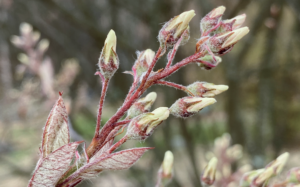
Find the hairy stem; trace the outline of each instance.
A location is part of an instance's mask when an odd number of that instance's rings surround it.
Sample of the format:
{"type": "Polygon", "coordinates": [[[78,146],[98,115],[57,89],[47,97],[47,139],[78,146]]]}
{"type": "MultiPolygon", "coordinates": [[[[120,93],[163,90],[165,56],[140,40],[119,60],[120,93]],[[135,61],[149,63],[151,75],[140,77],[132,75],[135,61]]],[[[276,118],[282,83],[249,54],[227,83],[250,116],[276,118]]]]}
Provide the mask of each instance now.
{"type": "Polygon", "coordinates": [[[124,103],[120,109],[111,117],[103,127],[100,132],[99,136],[93,139],[91,143],[87,149],[87,154],[91,157],[99,150],[108,135],[113,128],[113,124],[117,122],[125,113],[140,96],[142,95],[144,86],[154,66],[158,60],[161,55],[162,49],[163,48],[159,48],[148,70],[141,83],[139,87],[134,93],[132,96],[127,95],[127,96],[124,103]]]}
{"type": "Polygon", "coordinates": [[[185,86],[171,82],[160,80],[159,80],[155,82],[157,84],[164,85],[178,89],[179,89],[187,93],[192,96],[194,96],[194,94],[189,91],[185,86]]]}
{"type": "Polygon", "coordinates": [[[188,31],[185,31],[177,42],[174,46],[171,53],[170,52],[170,56],[168,56],[168,62],[165,69],[167,69],[171,66],[176,54],[179,47],[183,38],[183,35],[188,31]]]}
{"type": "Polygon", "coordinates": [[[101,123],[101,119],[103,107],[103,105],[105,98],[108,86],[109,80],[110,79],[105,79],[103,80],[102,81],[102,91],[99,103],[98,115],[97,116],[97,121],[95,133],[95,137],[98,137],[100,132],[101,123]]]}

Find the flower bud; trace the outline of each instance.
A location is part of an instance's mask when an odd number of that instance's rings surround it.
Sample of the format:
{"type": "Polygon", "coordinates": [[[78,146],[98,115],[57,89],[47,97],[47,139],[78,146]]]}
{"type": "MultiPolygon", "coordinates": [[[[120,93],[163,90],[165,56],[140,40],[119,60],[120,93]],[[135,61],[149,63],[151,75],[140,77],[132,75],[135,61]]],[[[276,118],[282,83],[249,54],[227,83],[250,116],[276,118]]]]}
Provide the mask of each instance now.
{"type": "Polygon", "coordinates": [[[37,49],[42,53],[43,53],[48,49],[49,45],[49,40],[45,39],[42,39],[38,44],[37,49]]]}
{"type": "Polygon", "coordinates": [[[274,172],[272,168],[265,168],[267,169],[263,169],[265,170],[257,176],[252,182],[252,185],[256,186],[260,186],[262,185],[270,179],[274,174],[274,172]]]}
{"type": "Polygon", "coordinates": [[[195,82],[194,83],[187,86],[187,89],[196,96],[203,97],[213,97],[227,90],[228,88],[228,86],[224,85],[215,85],[211,83],[201,82],[197,82],[199,81],[195,82]]]}
{"type": "Polygon", "coordinates": [[[27,23],[23,22],[22,24],[21,22],[20,29],[22,35],[27,35],[32,32],[33,29],[31,25],[27,23]]]}
{"type": "Polygon", "coordinates": [[[21,37],[15,35],[13,36],[12,36],[10,40],[13,45],[15,45],[15,46],[20,48],[21,47],[24,45],[24,42],[21,37]]]}
{"type": "Polygon", "coordinates": [[[216,157],[213,157],[209,162],[205,168],[204,167],[204,171],[201,178],[202,183],[203,183],[210,186],[211,185],[214,183],[216,174],[217,164],[218,161],[216,157]]]}
{"type": "Polygon", "coordinates": [[[224,6],[220,6],[214,9],[210,12],[204,17],[202,19],[200,23],[200,28],[202,35],[208,35],[210,31],[216,27],[217,27],[221,20],[221,18],[226,9],[224,6]]]}
{"type": "Polygon", "coordinates": [[[173,174],[173,165],[174,157],[172,152],[170,151],[166,151],[165,154],[164,159],[162,165],[162,169],[163,177],[166,178],[171,178],[173,174]]]}
{"type": "Polygon", "coordinates": [[[144,140],[149,137],[157,126],[169,117],[169,109],[166,107],[161,107],[151,112],[142,114],[132,119],[128,126],[127,132],[127,136],[129,139],[144,140]]]}
{"type": "Polygon", "coordinates": [[[127,116],[128,119],[131,119],[143,113],[148,112],[151,108],[152,105],[156,99],[157,95],[155,92],[151,92],[145,97],[140,99],[134,103],[128,111],[127,116]]]}
{"type": "Polygon", "coordinates": [[[24,53],[20,53],[20,55],[19,53],[17,57],[20,62],[26,65],[29,65],[30,64],[30,60],[28,56],[24,53]]]}
{"type": "Polygon", "coordinates": [[[170,108],[170,113],[175,116],[178,117],[184,118],[189,117],[197,113],[205,107],[215,103],[217,101],[213,98],[208,98],[194,97],[188,96],[190,97],[186,97],[178,99],[170,108]]]}
{"type": "Polygon", "coordinates": [[[34,43],[36,43],[40,38],[40,32],[36,31],[32,33],[32,38],[34,43]]]}
{"type": "Polygon", "coordinates": [[[228,20],[224,20],[223,23],[232,23],[234,21],[233,25],[232,26],[232,30],[234,30],[241,27],[241,25],[245,22],[246,18],[246,14],[242,14],[240,15],[239,15],[233,18],[228,20]]]}
{"type": "Polygon", "coordinates": [[[251,186],[253,179],[254,179],[258,176],[263,172],[264,172],[265,169],[258,169],[260,170],[256,170],[250,171],[244,174],[240,181],[240,187],[247,187],[251,186]]]}
{"type": "Polygon", "coordinates": [[[216,35],[207,40],[207,44],[211,51],[217,55],[222,55],[228,53],[237,42],[250,31],[248,27],[243,27],[236,30],[229,32],[223,33],[225,34],[216,35]]]}
{"type": "Polygon", "coordinates": [[[198,59],[198,60],[202,62],[201,63],[197,63],[199,67],[200,66],[203,69],[207,70],[211,70],[212,69],[218,65],[222,62],[222,58],[217,56],[207,55],[205,55],[205,56],[198,59]]]}
{"type": "Polygon", "coordinates": [[[287,175],[286,180],[287,181],[291,183],[299,183],[300,181],[300,167],[296,167],[298,168],[293,168],[289,171],[287,175]]]}
{"type": "Polygon", "coordinates": [[[182,44],[186,43],[189,38],[189,23],[191,20],[195,15],[195,14],[194,10],[190,10],[182,13],[178,16],[175,17],[166,23],[160,31],[159,34],[158,38],[161,45],[161,46],[165,46],[166,43],[168,48],[172,46],[177,42],[184,32],[185,31],[187,31],[186,35],[182,36],[184,37],[181,43],[182,44]]]}
{"type": "Polygon", "coordinates": [[[111,78],[119,66],[119,61],[118,57],[116,53],[116,36],[114,31],[112,30],[110,30],[105,41],[105,43],[100,56],[98,64],[102,75],[106,78],[111,78]]]}
{"type": "Polygon", "coordinates": [[[277,159],[267,165],[264,171],[253,180],[252,183],[253,184],[258,186],[263,184],[269,180],[272,177],[278,174],[282,171],[283,167],[285,164],[289,156],[289,153],[285,153],[277,157],[277,159]]]}
{"type": "Polygon", "coordinates": [[[140,52],[137,53],[138,58],[135,63],[133,67],[132,68],[133,74],[134,72],[134,77],[137,78],[141,77],[143,73],[147,71],[155,56],[155,52],[150,49],[147,49],[147,50],[140,52]]]}

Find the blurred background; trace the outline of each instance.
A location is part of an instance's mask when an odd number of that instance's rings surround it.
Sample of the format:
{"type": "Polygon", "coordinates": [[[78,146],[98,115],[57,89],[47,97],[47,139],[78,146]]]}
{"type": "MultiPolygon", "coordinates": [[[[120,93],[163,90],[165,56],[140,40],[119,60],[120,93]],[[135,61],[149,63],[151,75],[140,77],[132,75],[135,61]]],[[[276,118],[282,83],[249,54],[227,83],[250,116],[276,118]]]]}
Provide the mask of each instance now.
{"type": "MultiPolygon", "coordinates": [[[[103,124],[112,115],[122,103],[133,80],[131,76],[121,72],[130,70],[136,58],[135,52],[150,48],[156,52],[159,46],[157,35],[163,23],[184,11],[194,9],[197,15],[193,18],[190,24],[191,37],[188,43],[180,48],[176,56],[176,62],[194,53],[196,41],[200,36],[199,22],[204,15],[217,6],[223,5],[228,7],[222,19],[231,18],[242,13],[248,14],[244,25],[250,27],[250,33],[238,43],[230,53],[222,57],[223,61],[218,67],[210,71],[200,69],[197,65],[189,65],[167,79],[184,85],[190,84],[197,80],[218,84],[229,84],[229,90],[215,98],[219,101],[202,111],[198,115],[186,120],[171,117],[158,128],[146,142],[130,141],[122,147],[147,146],[156,148],[147,152],[135,166],[127,171],[103,173],[97,179],[85,182],[80,186],[103,186],[107,187],[154,186],[156,175],[166,150],[173,151],[175,158],[175,178],[170,186],[200,186],[200,176],[207,160],[216,145],[213,140],[227,132],[231,135],[231,145],[240,144],[243,148],[243,158],[242,163],[247,161],[254,168],[262,167],[284,151],[289,151],[299,163],[300,119],[300,0],[145,0],[141,1],[119,0],[97,0],[88,2],[84,0],[0,0],[0,176],[1,186],[26,186],[38,158],[38,149],[41,141],[42,129],[53,104],[58,97],[58,91],[63,91],[70,118],[72,140],[84,140],[88,143],[93,137],[96,119],[97,106],[101,91],[100,78],[94,75],[97,69],[96,65],[107,34],[113,28],[118,36],[117,50],[120,60],[120,67],[110,83],[104,107],[103,124]],[[25,38],[25,43],[20,37],[25,38]]],[[[170,106],[179,98],[185,96],[183,92],[166,87],[155,86],[149,89],[158,93],[158,98],[153,107],[170,106]]],[[[163,57],[155,68],[163,68],[167,59],[163,57]]],[[[239,163],[233,163],[232,172],[239,163]]]]}

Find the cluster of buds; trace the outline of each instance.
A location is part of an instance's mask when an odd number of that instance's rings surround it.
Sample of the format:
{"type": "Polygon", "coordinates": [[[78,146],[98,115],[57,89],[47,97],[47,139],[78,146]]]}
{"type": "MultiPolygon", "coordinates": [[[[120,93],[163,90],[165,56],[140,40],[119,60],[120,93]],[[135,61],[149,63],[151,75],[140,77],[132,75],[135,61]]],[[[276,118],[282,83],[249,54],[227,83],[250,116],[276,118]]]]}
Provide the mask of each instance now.
{"type": "Polygon", "coordinates": [[[194,9],[189,11],[183,12],[183,13],[175,17],[166,23],[162,28],[159,33],[158,38],[161,47],[165,48],[166,47],[171,47],[176,44],[177,41],[182,37],[181,45],[183,45],[188,41],[189,37],[189,23],[191,20],[195,15],[194,9]]]}
{"type": "Polygon", "coordinates": [[[238,186],[237,181],[241,178],[244,173],[250,170],[249,165],[244,165],[234,172],[231,167],[232,163],[238,164],[239,159],[243,156],[242,146],[238,145],[239,144],[231,145],[231,138],[229,134],[225,134],[215,140],[214,145],[214,150],[211,154],[215,156],[218,160],[217,168],[216,177],[214,184],[214,186],[238,186]]]}
{"type": "Polygon", "coordinates": [[[151,112],[145,113],[142,114],[132,119],[128,126],[127,132],[126,136],[127,134],[128,139],[143,140],[144,140],[150,136],[153,132],[156,127],[169,117],[170,112],[168,108],[166,107],[160,107],[151,112]]]}
{"type": "Polygon", "coordinates": [[[279,174],[282,170],[289,156],[289,153],[284,153],[281,155],[275,160],[270,163],[263,169],[252,171],[249,172],[244,175],[240,182],[240,185],[243,186],[250,186],[257,187],[262,186],[267,184],[271,178],[279,174]]]}
{"type": "Polygon", "coordinates": [[[175,116],[177,117],[186,118],[192,116],[200,111],[205,107],[215,103],[217,101],[213,98],[209,98],[195,97],[188,96],[188,97],[181,98],[176,101],[170,108],[170,113],[175,116]]]}
{"type": "Polygon", "coordinates": [[[216,157],[213,157],[208,163],[204,169],[201,179],[201,182],[206,185],[210,185],[209,186],[213,184],[215,180],[217,166],[218,160],[216,157]]]}
{"type": "Polygon", "coordinates": [[[243,37],[249,32],[248,27],[244,27],[240,28],[244,22],[246,18],[245,14],[240,15],[234,18],[227,20],[222,20],[222,17],[225,11],[225,6],[220,6],[209,13],[204,17],[202,19],[200,23],[200,29],[202,34],[200,39],[197,44],[196,48],[196,52],[206,52],[206,56],[198,59],[203,65],[202,66],[206,69],[210,69],[216,66],[221,62],[221,58],[217,56],[223,55],[227,53],[232,50],[233,46],[243,37]]]}
{"type": "Polygon", "coordinates": [[[151,92],[145,97],[140,99],[134,103],[128,111],[127,114],[127,119],[131,119],[139,115],[150,111],[152,105],[156,99],[157,95],[155,92],[151,92]]]}
{"type": "Polygon", "coordinates": [[[110,79],[114,74],[118,68],[119,66],[119,61],[118,57],[116,53],[116,43],[117,39],[114,31],[112,30],[110,30],[105,41],[104,46],[101,53],[99,60],[98,65],[99,66],[101,75],[106,79],[110,79]]]}
{"type": "Polygon", "coordinates": [[[197,81],[187,86],[187,88],[194,96],[203,97],[213,97],[229,89],[227,85],[217,85],[210,83],[205,82],[201,82],[197,81]]]}
{"type": "MultiPolygon", "coordinates": [[[[144,140],[152,135],[155,128],[168,118],[170,114],[177,117],[186,118],[191,116],[197,113],[205,107],[215,103],[217,101],[212,97],[227,90],[229,86],[221,85],[215,85],[203,82],[196,82],[186,87],[178,84],[166,81],[164,79],[174,73],[179,69],[190,63],[201,63],[205,69],[210,69],[218,65],[221,61],[220,55],[224,54],[230,51],[234,44],[248,32],[248,27],[238,28],[243,21],[240,17],[235,19],[222,21],[221,18],[226,8],[222,6],[215,9],[203,18],[200,24],[202,35],[196,47],[196,53],[186,58],[174,65],[172,63],[179,47],[187,42],[189,38],[189,23],[195,15],[194,10],[187,11],[175,17],[166,23],[159,32],[158,38],[160,46],[156,54],[149,49],[138,53],[138,57],[132,69],[132,73],[134,77],[134,81],[126,98],[124,103],[114,115],[101,127],[103,105],[109,81],[119,67],[119,61],[116,51],[116,36],[113,30],[110,31],[106,39],[98,62],[99,70],[96,74],[100,76],[102,80],[102,91],[99,104],[95,134],[91,143],[83,153],[86,161],[78,160],[80,168],[70,165],[72,159],[80,142],[64,145],[57,149],[57,156],[55,151],[49,154],[52,159],[47,159],[41,161],[30,182],[30,186],[35,186],[31,184],[42,184],[45,186],[75,186],[85,179],[96,176],[101,172],[105,170],[118,170],[130,168],[144,153],[144,152],[152,148],[135,148],[125,150],[114,153],[114,151],[128,140],[144,140]],[[139,99],[146,90],[151,86],[156,84],[167,85],[187,92],[190,96],[179,99],[170,107],[160,107],[149,113],[149,111],[156,98],[156,93],[150,93],[146,97],[139,99]],[[165,68],[159,70],[154,73],[152,71],[159,58],[167,52],[170,47],[174,47],[168,54],[168,61],[165,68]],[[114,138],[122,132],[118,133],[122,127],[127,127],[127,131],[124,137],[114,144],[114,138]],[[56,170],[57,161],[65,164],[61,171],[56,170]],[[74,148],[70,151],[67,150],[71,144],[74,148]],[[127,117],[123,120],[120,119],[127,113],[127,117]],[[47,163],[54,160],[54,163],[47,163]],[[49,172],[53,175],[48,176],[49,172]]],[[[171,152],[166,152],[164,161],[161,167],[159,176],[163,183],[167,183],[173,177],[173,171],[172,167],[174,158],[171,152]]],[[[212,158],[203,172],[202,179],[203,183],[207,185],[214,183],[216,176],[216,169],[219,165],[216,158],[212,158]]],[[[223,153],[230,162],[238,157],[242,152],[239,146],[230,146],[227,140],[222,148],[223,153]]],[[[276,171],[281,169],[279,164],[273,164],[272,168],[277,167],[276,171]]],[[[231,164],[227,162],[222,168],[228,169],[231,164]]],[[[62,126],[56,120],[54,125],[62,126]]],[[[76,152],[76,158],[81,157],[76,152]]],[[[220,155],[215,156],[220,160],[220,155]]],[[[52,132],[48,135],[54,136],[52,132]]],[[[60,132],[56,135],[62,136],[60,132]]],[[[56,138],[60,141],[61,137],[56,138]]]]}
{"type": "Polygon", "coordinates": [[[292,168],[288,173],[286,178],[286,182],[290,184],[296,185],[300,185],[300,168],[298,167],[294,168],[292,168]]]}
{"type": "Polygon", "coordinates": [[[173,153],[170,151],[166,151],[164,157],[164,159],[160,168],[158,172],[158,177],[156,187],[162,186],[166,186],[172,179],[174,174],[173,170],[173,166],[174,158],[173,153]]]}
{"type": "Polygon", "coordinates": [[[23,50],[25,52],[18,54],[17,58],[22,64],[17,66],[17,70],[18,78],[23,78],[24,74],[28,72],[37,76],[40,77],[43,94],[49,98],[53,99],[55,95],[54,90],[54,70],[51,58],[45,55],[45,53],[48,49],[50,43],[48,39],[40,39],[40,34],[38,31],[34,31],[31,25],[27,23],[22,23],[20,26],[20,36],[15,35],[11,37],[11,41],[13,45],[23,50]]]}

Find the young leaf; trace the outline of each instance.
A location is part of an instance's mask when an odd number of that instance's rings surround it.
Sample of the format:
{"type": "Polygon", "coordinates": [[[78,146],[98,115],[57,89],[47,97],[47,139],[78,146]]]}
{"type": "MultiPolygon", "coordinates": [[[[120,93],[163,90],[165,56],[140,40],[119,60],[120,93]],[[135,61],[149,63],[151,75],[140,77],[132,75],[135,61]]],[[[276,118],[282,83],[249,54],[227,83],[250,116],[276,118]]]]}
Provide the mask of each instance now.
{"type": "Polygon", "coordinates": [[[42,150],[43,158],[47,157],[49,154],[62,146],[68,144],[70,141],[67,112],[62,98],[61,93],[60,94],[59,98],[50,113],[45,126],[43,134],[42,146],[42,150]]]}
{"type": "Polygon", "coordinates": [[[151,148],[143,147],[145,148],[137,148],[129,149],[117,152],[101,158],[101,157],[92,161],[91,162],[80,169],[75,173],[69,177],[76,178],[80,177],[83,178],[92,178],[97,176],[100,172],[110,170],[117,170],[128,169],[137,162],[144,153],[151,148]]]}
{"type": "Polygon", "coordinates": [[[42,159],[37,167],[30,181],[29,182],[28,187],[54,187],[55,185],[58,181],[63,173],[68,169],[78,145],[83,142],[75,142],[65,145],[51,153],[47,157],[42,159]]]}

